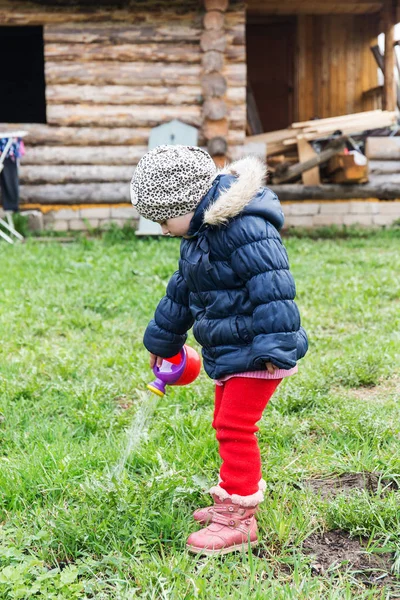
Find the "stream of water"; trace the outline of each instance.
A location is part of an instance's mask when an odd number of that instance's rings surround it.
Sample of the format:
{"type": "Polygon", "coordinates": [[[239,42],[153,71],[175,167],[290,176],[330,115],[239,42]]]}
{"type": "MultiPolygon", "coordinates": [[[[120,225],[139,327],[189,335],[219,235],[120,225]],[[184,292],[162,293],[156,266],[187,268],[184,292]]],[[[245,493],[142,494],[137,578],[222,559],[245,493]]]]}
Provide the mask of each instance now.
{"type": "Polygon", "coordinates": [[[122,453],[117,463],[112,468],[110,474],[111,478],[115,478],[119,479],[131,454],[138,448],[142,440],[147,434],[149,423],[157,405],[158,396],[150,391],[142,391],[138,393],[139,401],[137,411],[129,427],[126,432],[126,442],[122,453]]]}

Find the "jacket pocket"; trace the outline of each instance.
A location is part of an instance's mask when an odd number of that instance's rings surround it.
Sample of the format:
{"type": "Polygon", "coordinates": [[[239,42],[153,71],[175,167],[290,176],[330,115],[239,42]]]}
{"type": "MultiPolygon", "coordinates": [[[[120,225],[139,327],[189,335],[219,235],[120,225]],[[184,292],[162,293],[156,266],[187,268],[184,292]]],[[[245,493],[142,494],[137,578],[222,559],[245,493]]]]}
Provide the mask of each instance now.
{"type": "Polygon", "coordinates": [[[234,338],[239,342],[248,344],[252,342],[252,337],[249,330],[246,322],[247,320],[244,315],[237,315],[231,322],[231,327],[234,338]]]}

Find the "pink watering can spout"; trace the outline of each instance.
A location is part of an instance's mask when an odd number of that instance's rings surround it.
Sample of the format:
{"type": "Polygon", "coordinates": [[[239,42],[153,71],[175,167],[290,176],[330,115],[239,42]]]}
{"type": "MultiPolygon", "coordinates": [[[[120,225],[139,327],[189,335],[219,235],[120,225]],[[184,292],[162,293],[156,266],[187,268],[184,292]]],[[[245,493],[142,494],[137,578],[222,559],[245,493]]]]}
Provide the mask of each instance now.
{"type": "Polygon", "coordinates": [[[167,385],[186,385],[194,381],[200,373],[201,365],[201,360],[199,355],[194,349],[189,346],[185,345],[178,355],[164,360],[159,368],[156,364],[153,368],[156,379],[151,383],[147,385],[147,389],[160,396],[164,396],[167,385]]]}

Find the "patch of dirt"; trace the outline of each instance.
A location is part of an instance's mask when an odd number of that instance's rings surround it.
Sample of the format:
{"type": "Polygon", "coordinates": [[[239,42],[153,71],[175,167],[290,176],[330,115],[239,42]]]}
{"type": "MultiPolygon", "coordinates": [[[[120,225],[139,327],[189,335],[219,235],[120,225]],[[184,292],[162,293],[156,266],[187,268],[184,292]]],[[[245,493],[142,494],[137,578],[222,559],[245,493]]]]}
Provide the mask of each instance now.
{"type": "Polygon", "coordinates": [[[121,395],[123,396],[116,397],[113,399],[117,406],[120,410],[127,410],[133,406],[134,402],[126,397],[127,396],[121,395]]]}
{"type": "Polygon", "coordinates": [[[369,401],[383,401],[387,400],[387,396],[395,394],[400,394],[400,376],[395,375],[389,379],[380,380],[379,384],[371,387],[366,387],[352,388],[348,390],[352,397],[362,400],[369,401]]]}
{"type": "Polygon", "coordinates": [[[341,530],[336,530],[320,534],[314,533],[303,542],[303,553],[312,557],[311,567],[313,575],[323,575],[350,570],[356,578],[368,585],[388,585],[395,586],[400,592],[400,580],[393,576],[391,572],[393,557],[391,553],[370,553],[366,551],[367,540],[363,538],[359,539],[349,537],[348,533],[341,530]]]}
{"type": "Polygon", "coordinates": [[[365,490],[371,494],[382,493],[394,490],[398,490],[399,486],[396,481],[383,478],[380,473],[361,472],[357,473],[345,473],[336,477],[326,478],[315,478],[304,481],[303,486],[309,489],[316,494],[321,496],[322,499],[329,499],[341,494],[349,495],[357,490],[365,490]]]}

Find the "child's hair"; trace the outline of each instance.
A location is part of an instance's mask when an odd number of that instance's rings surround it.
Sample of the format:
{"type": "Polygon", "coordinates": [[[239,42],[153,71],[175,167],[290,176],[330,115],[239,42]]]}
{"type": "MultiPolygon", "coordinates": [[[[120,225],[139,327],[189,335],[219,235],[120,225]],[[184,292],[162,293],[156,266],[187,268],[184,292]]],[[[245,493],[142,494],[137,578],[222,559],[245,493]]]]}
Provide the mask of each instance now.
{"type": "Polygon", "coordinates": [[[195,209],[209,189],[216,175],[216,166],[210,155],[199,147],[178,145],[165,145],[159,146],[145,154],[140,161],[136,169],[131,182],[131,200],[137,209],[140,215],[154,221],[163,221],[189,213],[195,209]]]}

